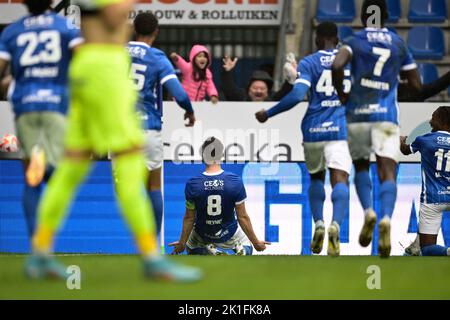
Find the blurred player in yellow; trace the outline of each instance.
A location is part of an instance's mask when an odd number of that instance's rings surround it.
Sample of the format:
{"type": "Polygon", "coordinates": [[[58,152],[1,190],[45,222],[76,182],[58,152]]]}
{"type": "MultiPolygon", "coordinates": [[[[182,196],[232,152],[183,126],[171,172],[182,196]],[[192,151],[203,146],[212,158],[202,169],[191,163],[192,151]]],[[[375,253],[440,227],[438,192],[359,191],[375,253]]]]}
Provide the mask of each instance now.
{"type": "Polygon", "coordinates": [[[130,58],[128,53],[124,48],[131,30],[127,22],[127,16],[135,0],[76,0],[73,4],[80,6],[82,14],[81,29],[86,42],[76,50],[69,72],[71,96],[67,135],[65,141],[65,154],[50,182],[39,208],[37,230],[33,237],[33,254],[27,261],[25,268],[26,274],[32,278],[51,277],[66,278],[66,269],[51,256],[55,234],[59,229],[78,186],[88,174],[91,166],[90,154],[94,153],[101,156],[111,151],[114,159],[117,178],[125,183],[118,184],[116,189],[122,211],[135,238],[138,249],[143,258],[145,275],[151,278],[178,281],[194,281],[200,279],[202,273],[195,268],[187,267],[175,264],[161,256],[158,251],[155,225],[152,208],[143,191],[146,175],[145,162],[143,151],[144,138],[135,111],[136,93],[129,78],[130,58]]]}

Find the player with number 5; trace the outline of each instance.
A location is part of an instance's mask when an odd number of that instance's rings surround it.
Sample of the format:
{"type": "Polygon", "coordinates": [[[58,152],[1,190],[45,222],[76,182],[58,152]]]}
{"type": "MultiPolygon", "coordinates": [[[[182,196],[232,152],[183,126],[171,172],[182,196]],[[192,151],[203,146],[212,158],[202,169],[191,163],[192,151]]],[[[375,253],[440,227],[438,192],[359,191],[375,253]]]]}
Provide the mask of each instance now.
{"type": "Polygon", "coordinates": [[[166,88],[181,108],[185,110],[184,119],[188,119],[186,126],[193,126],[195,122],[194,111],[188,96],[181,85],[170,62],[162,51],[151,46],[156,39],[159,31],[158,20],[151,12],[145,12],[137,15],[133,23],[136,40],[128,42],[127,48],[131,56],[132,61],[130,75],[139,94],[137,104],[138,111],[146,137],[145,147],[146,161],[146,166],[149,172],[149,177],[146,183],[146,188],[154,210],[158,236],[161,232],[163,213],[163,200],[161,190],[161,174],[163,163],[163,144],[161,131],[162,127],[162,87],[166,88]]]}
{"type": "Polygon", "coordinates": [[[206,171],[187,182],[185,190],[186,202],[186,210],[183,222],[182,231],[179,241],[168,244],[175,247],[173,254],[183,253],[186,248],[188,254],[201,255],[217,255],[226,254],[225,250],[232,250],[238,255],[252,255],[252,245],[258,251],[264,251],[268,242],[259,240],[255,234],[245,207],[246,192],[241,178],[235,174],[222,170],[220,162],[223,156],[224,146],[218,139],[211,137],[204,142],[200,150],[203,161],[206,165],[206,171]]]}
{"type": "Polygon", "coordinates": [[[377,217],[373,209],[371,191],[372,187],[369,172],[371,153],[375,152],[380,183],[381,220],[379,226],[378,251],[381,257],[389,257],[391,248],[390,241],[390,220],[393,213],[397,194],[396,178],[397,162],[399,154],[399,138],[400,134],[398,116],[397,88],[399,83],[399,75],[408,82],[411,91],[421,91],[421,81],[417,71],[417,66],[405,43],[400,37],[383,26],[388,17],[387,6],[385,0],[365,0],[362,6],[361,17],[362,23],[366,28],[344,40],[344,44],[337,54],[332,67],[333,84],[337,91],[341,101],[345,103],[348,127],[348,140],[351,154],[356,171],[355,176],[355,184],[358,196],[365,212],[365,219],[359,240],[360,244],[365,247],[370,244],[377,217]],[[351,62],[352,88],[350,93],[344,91],[344,68],[351,62]]]}

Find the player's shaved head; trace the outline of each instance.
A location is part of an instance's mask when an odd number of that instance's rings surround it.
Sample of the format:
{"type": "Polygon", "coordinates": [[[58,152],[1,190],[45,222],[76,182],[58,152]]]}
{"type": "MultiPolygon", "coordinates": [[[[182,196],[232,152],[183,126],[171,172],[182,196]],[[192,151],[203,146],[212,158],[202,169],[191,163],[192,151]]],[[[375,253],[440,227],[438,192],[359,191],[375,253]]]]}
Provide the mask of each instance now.
{"type": "MultiPolygon", "coordinates": [[[[389,16],[387,8],[387,5],[385,0],[365,0],[363,3],[361,10],[361,20],[364,26],[375,27],[379,27],[383,26],[385,21],[387,20],[389,16]],[[380,14],[382,15],[379,17],[381,25],[377,26],[372,25],[368,25],[368,21],[370,17],[371,19],[375,13],[376,15],[379,11],[380,14]],[[376,6],[380,9],[377,13],[377,11],[374,12],[370,10],[372,6],[376,6]]],[[[373,24],[372,19],[370,24],[373,24]]]]}
{"type": "Polygon", "coordinates": [[[214,137],[208,137],[204,142],[201,147],[201,153],[203,162],[207,164],[208,165],[216,164],[220,164],[223,156],[224,151],[224,147],[221,141],[214,137]]]}
{"type": "Polygon", "coordinates": [[[50,6],[53,0],[23,0],[23,2],[27,7],[29,12],[33,15],[38,15],[43,13],[47,10],[50,9],[50,6]]]}
{"type": "Polygon", "coordinates": [[[432,116],[430,123],[431,126],[433,131],[449,131],[450,133],[450,106],[440,106],[439,108],[435,110],[432,116]]]}
{"type": "Polygon", "coordinates": [[[142,12],[138,14],[134,20],[134,26],[135,32],[137,35],[144,36],[151,36],[157,31],[159,27],[159,23],[158,20],[155,15],[150,12],[142,12]]]}
{"type": "Polygon", "coordinates": [[[327,46],[335,47],[338,43],[339,42],[338,35],[338,29],[337,25],[333,22],[329,21],[326,21],[319,24],[316,30],[316,44],[319,50],[328,49],[327,46]],[[325,43],[328,42],[328,45],[325,43]]]}

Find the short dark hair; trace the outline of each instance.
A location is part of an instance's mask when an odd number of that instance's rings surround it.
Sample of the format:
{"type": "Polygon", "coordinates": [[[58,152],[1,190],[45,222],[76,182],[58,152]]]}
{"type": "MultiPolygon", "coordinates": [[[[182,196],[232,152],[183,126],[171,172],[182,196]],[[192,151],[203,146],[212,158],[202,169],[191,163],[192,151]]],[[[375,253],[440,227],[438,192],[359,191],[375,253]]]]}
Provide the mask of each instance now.
{"type": "Polygon", "coordinates": [[[389,15],[386,2],[385,0],[365,0],[361,8],[361,19],[364,26],[366,26],[367,21],[369,17],[369,12],[368,14],[367,9],[371,6],[377,6],[380,8],[381,14],[381,24],[384,25],[384,22],[388,19],[389,15]]]}
{"type": "Polygon", "coordinates": [[[134,22],[134,28],[137,35],[150,36],[158,29],[159,25],[158,19],[157,19],[155,15],[150,12],[141,12],[135,17],[134,22]]]}
{"type": "Polygon", "coordinates": [[[326,38],[333,38],[338,36],[338,29],[337,25],[333,22],[329,21],[326,21],[319,24],[316,30],[316,33],[317,37],[326,38]]]}
{"type": "Polygon", "coordinates": [[[448,130],[450,130],[450,106],[441,106],[437,108],[435,112],[439,123],[443,126],[448,130]]]}
{"type": "Polygon", "coordinates": [[[33,15],[38,15],[43,13],[50,8],[52,1],[53,0],[23,0],[23,2],[27,7],[29,12],[33,15]]]}
{"type": "Polygon", "coordinates": [[[218,139],[214,137],[210,137],[205,140],[200,149],[203,162],[204,162],[209,165],[214,164],[219,164],[221,161],[222,157],[224,153],[224,147],[221,141],[218,139]]]}

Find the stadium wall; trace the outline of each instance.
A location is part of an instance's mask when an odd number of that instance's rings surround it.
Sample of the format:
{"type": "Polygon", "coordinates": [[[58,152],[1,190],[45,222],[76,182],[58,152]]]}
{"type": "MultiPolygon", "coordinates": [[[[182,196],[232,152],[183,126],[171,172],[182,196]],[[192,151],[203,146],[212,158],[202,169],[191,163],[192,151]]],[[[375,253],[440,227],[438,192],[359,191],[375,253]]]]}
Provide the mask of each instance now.
{"type": "MultiPolygon", "coordinates": [[[[184,185],[191,176],[202,172],[203,166],[198,161],[198,148],[203,138],[214,135],[225,140],[228,161],[224,168],[242,176],[247,190],[247,207],[258,236],[274,243],[263,254],[310,254],[309,243],[311,239],[313,225],[307,197],[309,178],[303,160],[299,124],[305,110],[304,104],[261,125],[254,120],[254,112],[271,104],[234,103],[229,102],[214,106],[208,103],[198,103],[194,105],[199,121],[194,128],[185,128],[182,119],[183,111],[173,103],[165,103],[163,136],[165,145],[164,185],[165,203],[164,240],[166,253],[171,251],[166,244],[178,239],[184,212],[184,185]],[[281,163],[272,163],[263,161],[276,158],[281,163]]],[[[58,238],[56,248],[57,252],[88,253],[135,253],[133,242],[118,212],[111,179],[109,161],[98,161],[89,178],[80,189],[66,224],[58,238]]],[[[29,246],[21,204],[23,185],[22,167],[19,160],[0,160],[0,252],[28,252],[29,246]]],[[[405,246],[414,239],[417,228],[417,214],[419,207],[420,183],[420,164],[414,159],[410,162],[401,162],[398,173],[398,199],[393,217],[392,232],[392,255],[401,255],[405,246]]],[[[358,234],[363,222],[363,214],[352,182],[351,188],[350,209],[341,228],[342,255],[354,255],[377,254],[377,247],[361,248],[358,243],[358,234]]],[[[419,124],[426,122],[438,104],[401,104],[402,134],[414,134],[419,124]]],[[[0,103],[0,134],[13,132],[10,109],[6,103],[0,103]]],[[[450,245],[450,215],[445,213],[441,232],[438,238],[440,244],[450,245]]],[[[329,223],[331,219],[331,204],[328,200],[324,209],[325,222],[329,223]]],[[[374,195],[378,194],[379,188],[374,165],[370,171],[374,182],[374,195]]],[[[327,180],[326,190],[329,201],[331,188],[327,180]]],[[[378,209],[379,205],[376,201],[373,206],[378,209]]]]}

